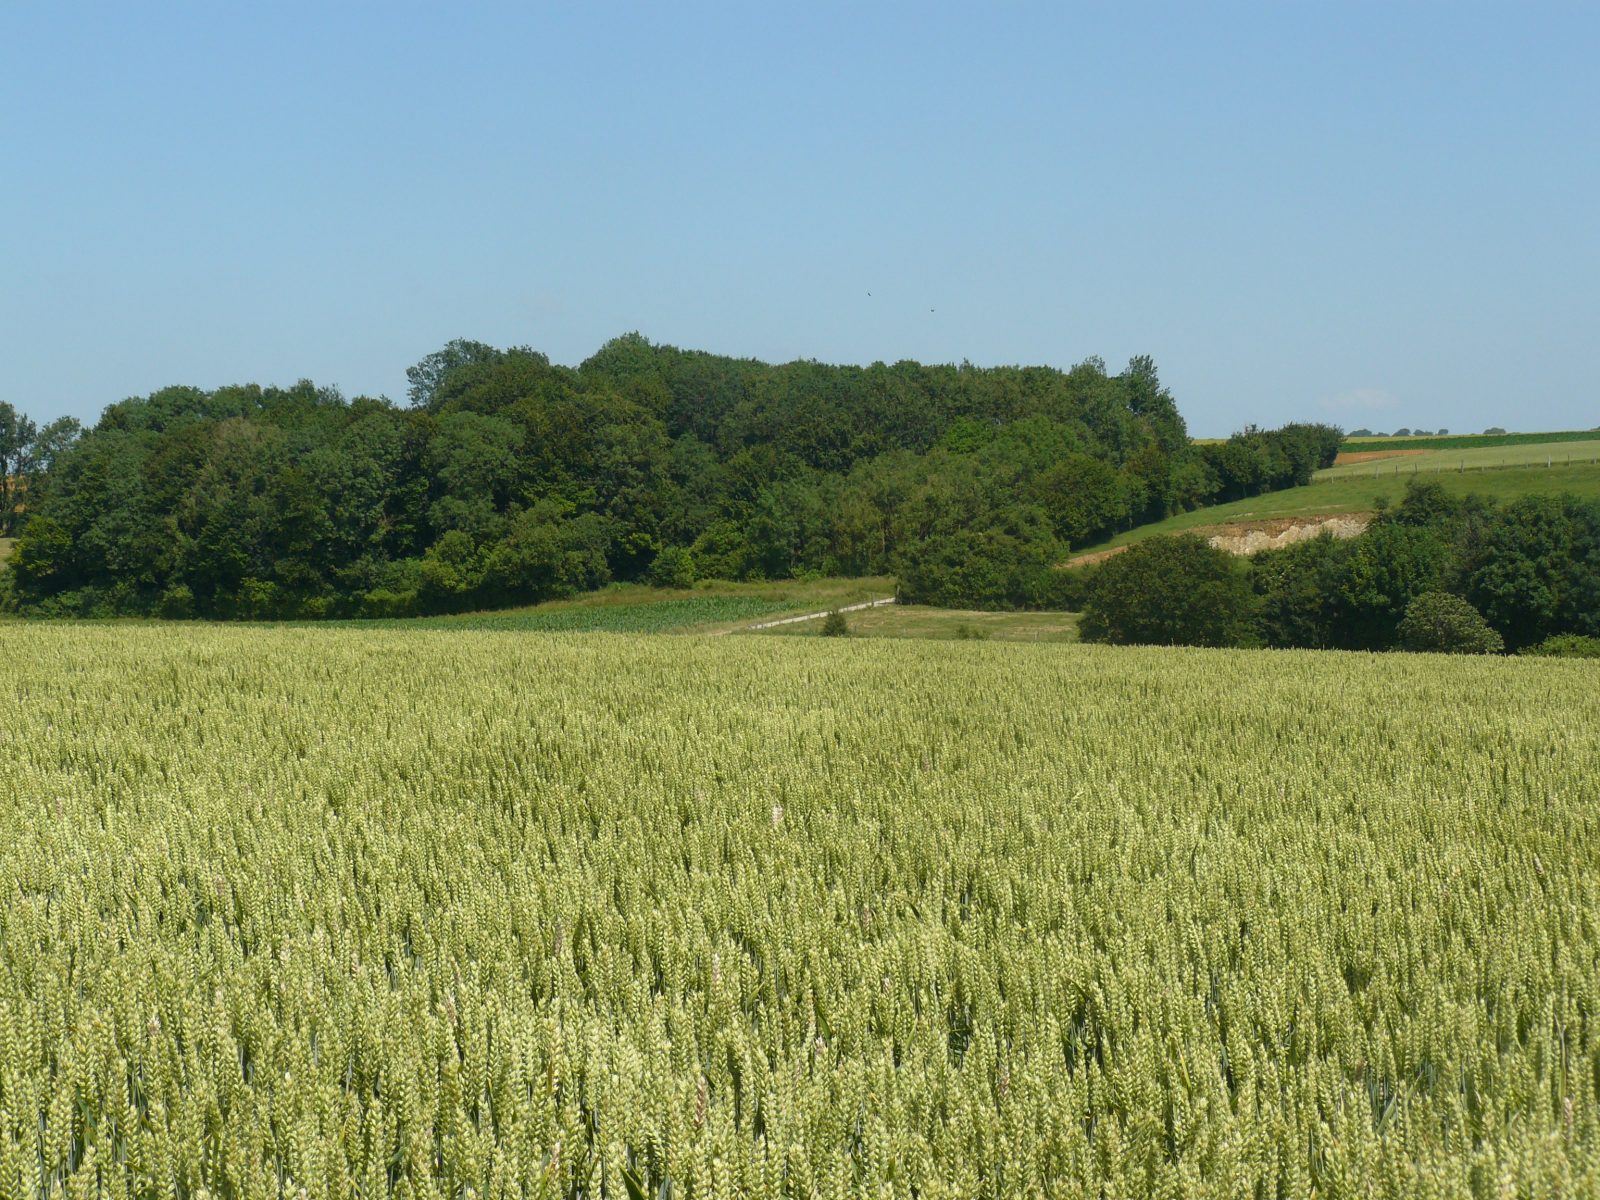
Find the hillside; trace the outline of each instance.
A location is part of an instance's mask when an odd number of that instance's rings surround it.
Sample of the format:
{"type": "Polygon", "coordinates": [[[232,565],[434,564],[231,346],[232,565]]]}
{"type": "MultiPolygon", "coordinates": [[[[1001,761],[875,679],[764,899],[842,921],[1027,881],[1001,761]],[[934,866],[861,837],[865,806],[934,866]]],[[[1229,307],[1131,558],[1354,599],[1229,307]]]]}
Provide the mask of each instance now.
{"type": "Polygon", "coordinates": [[[1339,431],[1318,424],[1249,431],[1216,446],[1191,446],[1176,403],[1145,356],[1113,375],[1096,359],[1069,368],[769,363],[680,350],[628,334],[572,369],[532,350],[455,341],[411,369],[409,407],[301,383],[291,387],[170,388],[110,405],[93,428],[49,457],[51,469],[30,482],[26,568],[8,573],[0,602],[40,616],[151,616],[246,620],[404,617],[508,609],[624,583],[683,586],[696,581],[895,575],[908,596],[949,607],[986,608],[1039,603],[1066,549],[1175,510],[1305,482],[1338,453],[1339,431]]]}
{"type": "Polygon", "coordinates": [[[1308,521],[1318,517],[1371,511],[1378,497],[1394,503],[1400,499],[1413,478],[1423,478],[1438,483],[1452,495],[1480,494],[1503,500],[1542,494],[1570,493],[1585,498],[1600,498],[1600,467],[1587,464],[1485,468],[1465,472],[1441,471],[1425,475],[1408,469],[1396,470],[1386,463],[1377,479],[1365,474],[1347,474],[1319,482],[1183,513],[1124,532],[1077,550],[1070,558],[1084,559],[1158,535],[1201,530],[1210,532],[1224,526],[1242,529],[1256,523],[1287,520],[1308,521]]]}
{"type": "MultiPolygon", "coordinates": [[[[1496,439],[1484,439],[1484,444],[1400,447],[1386,445],[1377,449],[1346,443],[1333,466],[1317,471],[1315,481],[1354,477],[1381,478],[1384,474],[1421,475],[1472,472],[1508,467],[1600,466],[1600,439],[1592,435],[1563,439],[1546,437],[1542,440],[1525,442],[1501,442],[1496,439]]],[[[1466,439],[1443,439],[1452,442],[1466,439]]]]}

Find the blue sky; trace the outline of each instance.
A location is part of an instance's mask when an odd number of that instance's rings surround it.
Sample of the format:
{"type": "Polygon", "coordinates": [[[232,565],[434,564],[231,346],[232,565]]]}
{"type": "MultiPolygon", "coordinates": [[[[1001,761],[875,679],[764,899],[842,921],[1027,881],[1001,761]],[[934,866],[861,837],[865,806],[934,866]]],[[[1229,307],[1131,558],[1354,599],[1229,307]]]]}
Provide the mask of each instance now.
{"type": "Polygon", "coordinates": [[[315,381],[402,399],[405,367],[454,336],[536,347],[569,364],[629,329],[675,344],[761,358],[1055,363],[1152,353],[1196,435],[1294,419],[1336,419],[1348,427],[1563,428],[1600,426],[1600,10],[1592,6],[1421,4],[744,4],[9,5],[0,10],[0,396],[38,418],[96,415],[105,403],[172,383],[315,381]]]}

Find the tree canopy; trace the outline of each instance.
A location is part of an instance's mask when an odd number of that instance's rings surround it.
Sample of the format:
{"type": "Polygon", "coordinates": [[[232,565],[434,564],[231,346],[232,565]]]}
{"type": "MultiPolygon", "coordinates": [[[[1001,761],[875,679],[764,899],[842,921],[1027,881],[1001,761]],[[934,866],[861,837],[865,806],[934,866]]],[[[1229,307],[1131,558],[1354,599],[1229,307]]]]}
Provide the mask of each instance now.
{"type": "Polygon", "coordinates": [[[1079,630],[1085,641],[1131,644],[1234,646],[1251,643],[1250,622],[1254,601],[1243,563],[1194,533],[1150,538],[1105,561],[1091,585],[1079,630]]]}
{"type": "Polygon", "coordinates": [[[905,598],[988,606],[1042,604],[1059,574],[1050,569],[1068,550],[1132,525],[1217,500],[1302,482],[1337,453],[1339,431],[1323,425],[1244,431],[1224,443],[1195,447],[1152,359],[1138,356],[1116,375],[1094,358],[1069,369],[959,365],[766,363],[662,346],[633,333],[613,340],[575,369],[528,348],[455,340],[410,369],[407,406],[302,382],[290,387],[169,388],[109,405],[93,428],[19,433],[32,458],[13,457],[6,486],[26,489],[12,571],[4,575],[5,601],[32,613],[270,618],[415,614],[534,602],[621,579],[778,578],[807,574],[899,574],[905,598]]]}

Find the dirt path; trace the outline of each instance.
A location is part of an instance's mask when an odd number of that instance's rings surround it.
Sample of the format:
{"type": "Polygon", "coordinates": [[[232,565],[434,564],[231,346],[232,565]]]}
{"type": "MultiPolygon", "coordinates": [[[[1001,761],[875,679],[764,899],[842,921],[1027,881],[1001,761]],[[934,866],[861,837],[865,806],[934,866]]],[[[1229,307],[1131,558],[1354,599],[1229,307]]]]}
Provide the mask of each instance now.
{"type": "Polygon", "coordinates": [[[836,611],[845,613],[878,607],[895,603],[895,597],[891,596],[885,598],[877,599],[817,612],[794,616],[758,623],[745,627],[746,630],[753,631],[825,618],[830,612],[836,611]]]}

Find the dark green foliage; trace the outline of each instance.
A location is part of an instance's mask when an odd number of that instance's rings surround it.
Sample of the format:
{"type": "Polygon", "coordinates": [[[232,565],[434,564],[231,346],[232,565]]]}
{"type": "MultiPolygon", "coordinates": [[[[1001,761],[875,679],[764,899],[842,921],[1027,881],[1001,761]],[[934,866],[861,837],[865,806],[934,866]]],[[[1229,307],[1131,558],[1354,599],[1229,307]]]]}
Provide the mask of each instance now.
{"type": "Polygon", "coordinates": [[[1409,604],[1418,595],[1437,588],[1444,578],[1449,550],[1439,536],[1431,529],[1376,523],[1367,532],[1342,544],[1323,575],[1327,589],[1328,615],[1327,644],[1338,648],[1376,650],[1393,646],[1396,629],[1409,604]]]}
{"type": "Polygon", "coordinates": [[[1089,593],[1079,631],[1084,640],[1119,644],[1179,644],[1209,646],[1249,645],[1254,599],[1242,563],[1194,534],[1151,538],[1104,562],[1089,593]]]}
{"type": "Polygon", "coordinates": [[[34,423],[8,403],[0,402],[0,535],[9,535],[15,531],[18,523],[18,510],[23,498],[30,455],[38,432],[34,423]]]}
{"type": "Polygon", "coordinates": [[[1036,607],[1058,603],[1062,584],[1054,567],[1072,546],[1217,498],[1223,489],[1283,487],[1312,471],[1338,433],[1316,425],[1241,433],[1218,460],[1189,446],[1182,419],[1149,358],[1134,358],[1118,376],[1093,359],[1066,371],[1037,367],[767,364],[657,346],[636,334],[613,340],[576,370],[557,366],[536,351],[455,340],[408,371],[410,408],[301,383],[289,388],[171,388],[111,405],[81,440],[70,422],[37,433],[21,418],[12,421],[6,487],[26,489],[28,518],[8,587],[16,605],[29,612],[287,619],[448,613],[557,598],[619,578],[682,586],[698,578],[746,579],[901,572],[907,597],[968,606],[1036,607]]]}
{"type": "Polygon", "coordinates": [[[954,637],[958,640],[987,640],[990,635],[987,629],[969,623],[963,622],[956,625],[954,629],[954,637]]]}
{"type": "Polygon", "coordinates": [[[1198,446],[1201,459],[1214,475],[1217,496],[1230,500],[1309,483],[1315,471],[1332,465],[1345,438],[1340,428],[1319,424],[1291,424],[1274,431],[1264,431],[1251,426],[1223,442],[1198,446]]]}
{"type": "Polygon", "coordinates": [[[1511,650],[1534,645],[1555,634],[1600,635],[1600,505],[1567,496],[1531,496],[1500,505],[1479,496],[1452,497],[1435,483],[1414,483],[1396,506],[1384,507],[1367,533],[1343,543],[1324,538],[1256,556],[1249,567],[1253,588],[1260,599],[1256,628],[1267,646],[1384,649],[1397,645],[1401,620],[1414,600],[1425,593],[1447,592],[1462,599],[1511,650]]]}
{"type": "Polygon", "coordinates": [[[646,576],[646,581],[654,586],[683,589],[691,587],[696,577],[694,558],[687,548],[670,546],[664,548],[656,555],[646,576]]]}
{"type": "Polygon", "coordinates": [[[1052,567],[1035,575],[1030,584],[1031,603],[1027,607],[1049,611],[1082,611],[1099,569],[1097,563],[1074,567],[1052,567]]]}
{"type": "Polygon", "coordinates": [[[1503,639],[1466,600],[1447,592],[1425,592],[1411,601],[1397,629],[1397,645],[1406,650],[1451,653],[1488,654],[1500,653],[1504,648],[1503,639]]]}
{"type": "Polygon", "coordinates": [[[964,528],[956,525],[928,532],[901,558],[899,574],[900,598],[905,602],[938,606],[998,609],[1040,607],[1038,580],[1051,571],[1061,550],[1044,515],[1037,509],[1018,506],[991,513],[980,528],[964,528]]]}
{"type": "Polygon", "coordinates": [[[847,619],[843,613],[836,609],[827,613],[822,623],[820,635],[824,637],[846,637],[850,635],[850,628],[847,619]]]}
{"type": "Polygon", "coordinates": [[[1262,644],[1274,647],[1326,648],[1333,643],[1331,581],[1342,546],[1326,533],[1275,551],[1259,553],[1250,562],[1249,573],[1252,589],[1258,598],[1255,616],[1255,628],[1262,644]]]}
{"type": "Polygon", "coordinates": [[[1600,637],[1572,634],[1562,634],[1553,636],[1534,646],[1526,647],[1519,652],[1524,655],[1546,657],[1600,658],[1600,637]]]}
{"type": "Polygon", "coordinates": [[[1592,632],[1593,611],[1569,601],[1570,594],[1587,582],[1573,571],[1584,564],[1574,559],[1576,529],[1572,510],[1577,506],[1558,497],[1526,497],[1501,506],[1468,553],[1462,569],[1464,594],[1502,635],[1513,650],[1539,642],[1552,634],[1565,631],[1592,632]]]}
{"type": "Polygon", "coordinates": [[[1451,494],[1438,482],[1413,480],[1407,483],[1406,491],[1400,502],[1392,507],[1384,504],[1380,522],[1415,527],[1442,526],[1454,521],[1466,511],[1467,501],[1451,494]]]}

